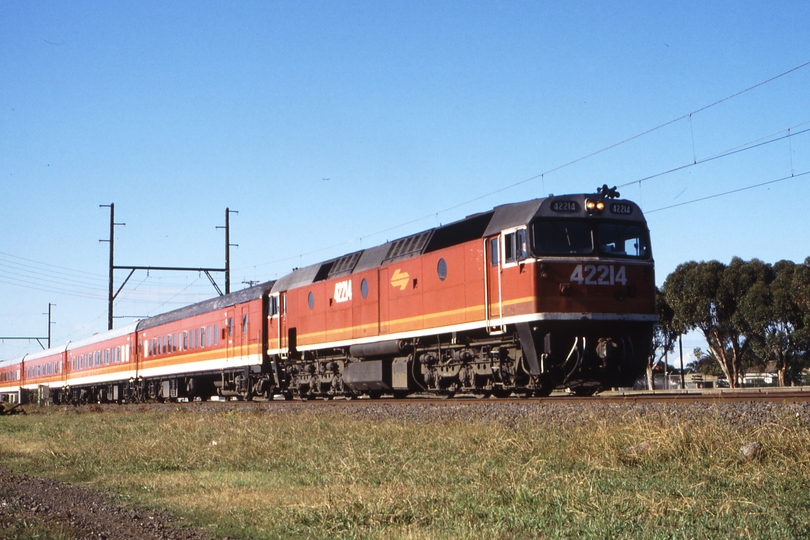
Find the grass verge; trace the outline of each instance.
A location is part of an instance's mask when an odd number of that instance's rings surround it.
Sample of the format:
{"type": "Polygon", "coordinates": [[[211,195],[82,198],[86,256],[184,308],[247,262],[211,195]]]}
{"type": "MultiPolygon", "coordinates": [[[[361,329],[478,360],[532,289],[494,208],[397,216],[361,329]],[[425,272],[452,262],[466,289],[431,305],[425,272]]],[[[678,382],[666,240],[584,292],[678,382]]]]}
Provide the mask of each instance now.
{"type": "MultiPolygon", "coordinates": [[[[606,415],[588,407],[565,409],[564,414],[578,416],[575,421],[552,424],[542,421],[505,422],[500,415],[460,414],[451,419],[388,415],[360,417],[340,407],[303,408],[276,416],[264,408],[219,408],[170,407],[100,412],[54,409],[24,416],[4,417],[0,422],[1,464],[14,471],[36,474],[110,490],[136,505],[166,508],[211,531],[213,537],[252,538],[745,538],[810,538],[810,435],[808,427],[787,411],[770,421],[743,428],[710,411],[681,422],[663,413],[630,408],[606,415]],[[738,448],[752,439],[762,443],[764,450],[756,459],[742,459],[738,448]]],[[[563,415],[549,406],[549,415],[563,415]]]]}

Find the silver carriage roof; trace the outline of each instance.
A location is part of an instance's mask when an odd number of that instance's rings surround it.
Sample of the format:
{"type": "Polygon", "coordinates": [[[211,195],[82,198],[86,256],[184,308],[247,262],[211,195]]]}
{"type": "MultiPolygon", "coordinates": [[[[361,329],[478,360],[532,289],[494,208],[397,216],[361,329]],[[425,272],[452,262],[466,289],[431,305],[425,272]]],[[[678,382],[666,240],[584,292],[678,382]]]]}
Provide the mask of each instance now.
{"type": "Polygon", "coordinates": [[[7,366],[17,365],[21,363],[25,357],[26,356],[20,356],[22,357],[17,357],[8,359],[0,360],[0,368],[9,367],[7,366]]]}
{"type": "Polygon", "coordinates": [[[67,344],[60,344],[59,346],[53,347],[25,355],[23,358],[26,363],[51,356],[59,355],[65,352],[67,344]]]}
{"type": "Polygon", "coordinates": [[[599,194],[577,194],[554,196],[498,206],[489,211],[471,215],[461,220],[395,240],[381,245],[295,270],[276,281],[272,293],[293,289],[326,279],[349,275],[396,261],[402,260],[471,240],[492,236],[504,230],[528,225],[536,217],[579,218],[595,218],[640,221],[644,221],[642,212],[636,204],[628,200],[607,198],[599,194]],[[606,206],[601,212],[589,212],[586,204],[590,201],[602,200],[606,206]]]}
{"type": "Polygon", "coordinates": [[[269,292],[275,282],[271,281],[207,300],[139,321],[134,331],[140,331],[179,320],[228,307],[260,298],[269,292]]]}
{"type": "Polygon", "coordinates": [[[92,336],[68,343],[67,350],[74,350],[86,346],[134,333],[138,325],[139,321],[135,321],[124,326],[92,335],[92,336]]]}

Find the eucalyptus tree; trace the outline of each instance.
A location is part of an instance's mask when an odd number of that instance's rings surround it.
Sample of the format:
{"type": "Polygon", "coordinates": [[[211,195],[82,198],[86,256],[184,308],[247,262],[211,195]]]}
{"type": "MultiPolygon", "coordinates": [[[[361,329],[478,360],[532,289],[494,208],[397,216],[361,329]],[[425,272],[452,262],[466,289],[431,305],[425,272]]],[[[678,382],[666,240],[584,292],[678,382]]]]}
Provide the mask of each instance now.
{"type": "Polygon", "coordinates": [[[751,327],[754,338],[752,342],[755,350],[764,360],[773,362],[776,368],[780,387],[795,382],[804,365],[805,333],[805,313],[801,305],[802,288],[801,283],[800,266],[790,261],[782,260],[773,265],[765,280],[756,282],[747,292],[740,302],[740,318],[747,320],[751,327]]]}
{"type": "Polygon", "coordinates": [[[664,284],[664,293],[667,304],[673,308],[673,325],[684,330],[697,330],[702,333],[712,354],[717,360],[731,387],[738,386],[742,373],[742,361],[751,344],[751,323],[738,312],[738,302],[758,280],[762,279],[767,265],[756,260],[754,264],[746,263],[736,256],[728,266],[717,261],[699,262],[692,261],[679,265],[673,273],[668,276],[664,284]]]}

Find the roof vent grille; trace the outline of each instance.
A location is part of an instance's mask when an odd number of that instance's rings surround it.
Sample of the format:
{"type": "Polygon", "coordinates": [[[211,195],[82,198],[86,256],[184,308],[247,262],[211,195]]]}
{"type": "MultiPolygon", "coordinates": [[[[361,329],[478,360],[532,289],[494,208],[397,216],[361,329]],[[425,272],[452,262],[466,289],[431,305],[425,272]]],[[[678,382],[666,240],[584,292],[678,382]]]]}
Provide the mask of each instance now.
{"type": "Polygon", "coordinates": [[[429,230],[408,237],[393,241],[385,258],[383,263],[415,254],[422,252],[434,230],[429,230]]]}

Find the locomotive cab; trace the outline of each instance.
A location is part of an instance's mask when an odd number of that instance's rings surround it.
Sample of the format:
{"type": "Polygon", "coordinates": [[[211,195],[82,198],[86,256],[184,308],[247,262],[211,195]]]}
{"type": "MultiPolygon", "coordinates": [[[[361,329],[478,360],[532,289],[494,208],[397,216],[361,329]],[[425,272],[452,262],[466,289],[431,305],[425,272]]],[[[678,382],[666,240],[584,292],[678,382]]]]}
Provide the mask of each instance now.
{"type": "Polygon", "coordinates": [[[536,300],[535,320],[515,322],[522,350],[532,376],[543,379],[552,387],[565,387],[579,394],[587,395],[601,389],[631,385],[646,363],[655,320],[654,301],[655,292],[653,262],[648,230],[640,210],[633,202],[612,198],[601,192],[596,196],[578,195],[546,198],[527,225],[525,234],[533,267],[530,294],[536,300]]]}

